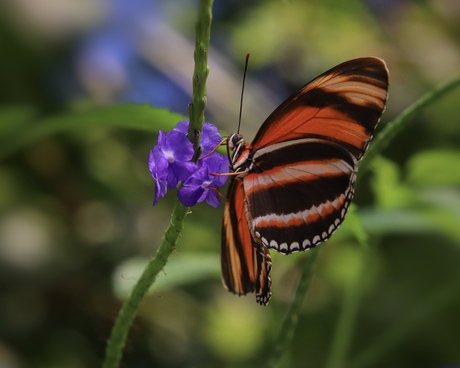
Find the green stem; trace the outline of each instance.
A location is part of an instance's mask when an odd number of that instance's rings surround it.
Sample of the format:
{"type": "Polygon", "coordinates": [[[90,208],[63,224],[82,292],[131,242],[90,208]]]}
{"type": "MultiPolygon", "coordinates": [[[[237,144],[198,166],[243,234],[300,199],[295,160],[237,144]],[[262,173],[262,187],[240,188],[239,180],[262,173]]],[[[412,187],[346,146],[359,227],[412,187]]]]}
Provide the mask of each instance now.
{"type": "MultiPolygon", "coordinates": [[[[360,174],[369,168],[373,158],[383,151],[389,144],[393,138],[419,114],[424,108],[438,100],[450,91],[460,85],[460,77],[458,77],[430,92],[425,95],[400,114],[396,119],[389,123],[375,139],[370,148],[360,163],[360,174]]],[[[344,365],[345,359],[348,351],[357,311],[359,307],[360,294],[359,285],[355,282],[350,287],[345,294],[344,303],[338,324],[331,352],[331,357],[327,364],[328,367],[339,367],[344,365]]],[[[302,302],[307,292],[312,274],[311,270],[315,256],[309,259],[309,265],[303,270],[296,293],[295,298],[288,311],[277,339],[276,346],[267,366],[271,367],[277,367],[283,351],[290,342],[294,332],[302,302]]]]}
{"type": "Polygon", "coordinates": [[[362,257],[353,276],[345,287],[342,305],[332,342],[330,351],[325,368],[343,368],[347,366],[346,362],[351,342],[352,342],[355,323],[358,312],[362,294],[362,281],[366,272],[366,266],[368,262],[369,254],[369,250],[366,245],[366,249],[362,248],[362,257]]]}
{"type": "Polygon", "coordinates": [[[433,90],[433,91],[427,93],[414,103],[407,108],[396,118],[387,124],[383,130],[375,137],[368,150],[360,163],[359,170],[362,177],[362,173],[368,170],[373,159],[384,150],[397,135],[404,128],[425,108],[438,100],[453,89],[460,86],[460,76],[457,77],[433,90]]]}
{"type": "Polygon", "coordinates": [[[102,368],[114,368],[119,366],[128,333],[134,319],[140,303],[143,298],[155,280],[159,272],[163,269],[167,262],[169,256],[175,248],[178,240],[183,228],[183,222],[188,212],[188,208],[184,206],[177,200],[171,217],[171,221],[156,255],[149,263],[141,276],[132,290],[130,296],[124,303],[120,311],[107,344],[105,360],[102,368]]]}
{"type": "MultiPolygon", "coordinates": [[[[357,277],[353,279],[349,286],[346,288],[342,307],[328,360],[326,366],[328,368],[340,368],[346,366],[347,355],[353,334],[353,329],[358,311],[361,294],[360,276],[365,273],[366,258],[357,271],[357,277]]],[[[375,157],[386,148],[391,141],[405,127],[426,107],[442,97],[448,92],[460,84],[460,76],[425,95],[401,113],[397,118],[387,125],[383,131],[378,135],[360,164],[360,174],[368,169],[370,164],[375,157]]],[[[361,239],[364,251],[364,256],[368,256],[368,245],[361,239]]]]}
{"type": "MultiPolygon", "coordinates": [[[[161,244],[154,259],[148,264],[140,278],[134,287],[129,297],[124,303],[120,311],[107,344],[106,353],[103,368],[115,368],[119,366],[128,333],[137,312],[140,303],[160,272],[166,264],[169,256],[175,248],[183,228],[183,223],[189,210],[177,200],[171,216],[171,220],[161,244]]],[[[206,89],[205,84],[208,73],[207,60],[207,51],[209,47],[212,5],[212,0],[200,0],[197,25],[195,59],[195,70],[193,80],[193,104],[190,109],[190,132],[198,132],[198,134],[189,134],[189,138],[194,142],[196,158],[199,154],[199,138],[204,120],[204,110],[206,103],[206,89]]]]}
{"type": "Polygon", "coordinates": [[[292,340],[299,317],[300,311],[304,301],[307,292],[309,288],[311,279],[313,275],[312,269],[315,263],[319,250],[316,248],[309,251],[306,262],[303,268],[295,294],[294,299],[289,308],[283,321],[282,325],[275,342],[275,347],[267,363],[267,367],[274,368],[278,366],[283,353],[290,344],[292,340]]]}
{"type": "Polygon", "coordinates": [[[423,322],[429,320],[441,310],[450,306],[457,300],[460,290],[460,278],[457,276],[451,283],[442,285],[431,294],[424,298],[422,303],[418,303],[416,308],[407,312],[407,314],[401,318],[399,322],[392,323],[386,330],[382,331],[378,335],[367,347],[362,348],[356,358],[351,361],[349,366],[355,368],[363,368],[377,366],[378,362],[382,361],[384,357],[389,356],[392,350],[416,332],[419,329],[423,322]]]}
{"type": "Polygon", "coordinates": [[[208,61],[208,52],[210,40],[210,30],[212,19],[212,10],[213,0],[201,0],[198,15],[199,20],[196,25],[196,41],[194,53],[195,66],[192,80],[193,92],[192,104],[189,107],[190,124],[189,125],[189,137],[194,145],[195,152],[198,154],[195,158],[195,161],[199,155],[199,150],[200,139],[199,134],[194,133],[201,132],[204,122],[204,112],[207,101],[206,80],[209,73],[208,61]]]}

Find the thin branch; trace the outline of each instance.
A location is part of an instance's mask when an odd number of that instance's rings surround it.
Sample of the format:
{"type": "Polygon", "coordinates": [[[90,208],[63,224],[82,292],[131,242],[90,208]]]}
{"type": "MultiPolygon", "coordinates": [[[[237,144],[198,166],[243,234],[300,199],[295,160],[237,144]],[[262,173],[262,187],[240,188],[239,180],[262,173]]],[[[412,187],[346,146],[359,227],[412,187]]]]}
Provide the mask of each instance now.
{"type": "MultiPolygon", "coordinates": [[[[127,336],[140,304],[145,295],[155,280],[158,274],[165,266],[169,256],[175,248],[183,228],[183,223],[188,212],[188,208],[184,206],[177,200],[171,216],[171,221],[155,257],[147,266],[128,298],[124,303],[120,311],[107,344],[105,361],[102,368],[118,368],[120,363],[127,336]]],[[[214,0],[200,0],[197,25],[195,59],[195,71],[193,79],[193,104],[190,109],[190,125],[189,132],[198,133],[188,135],[195,147],[195,156],[199,157],[199,138],[204,120],[204,110],[206,103],[206,89],[205,85],[208,72],[207,61],[207,51],[209,47],[212,5],[214,0]]]]}

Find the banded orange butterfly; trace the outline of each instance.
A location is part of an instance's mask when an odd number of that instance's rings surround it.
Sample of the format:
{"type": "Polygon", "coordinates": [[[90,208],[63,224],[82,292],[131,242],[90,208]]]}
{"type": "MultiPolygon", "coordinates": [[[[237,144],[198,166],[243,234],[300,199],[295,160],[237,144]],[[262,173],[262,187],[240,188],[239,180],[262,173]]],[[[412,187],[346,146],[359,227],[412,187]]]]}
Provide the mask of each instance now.
{"type": "Polygon", "coordinates": [[[353,196],[358,163],[366,150],[385,107],[388,92],[388,71],[383,60],[373,57],[365,57],[347,61],[327,71],[307,84],[287,99],[267,118],[250,144],[245,143],[241,134],[233,134],[227,140],[231,170],[234,174],[230,183],[223,218],[221,263],[223,284],[231,292],[240,296],[255,291],[257,303],[265,306],[271,298],[271,285],[270,272],[272,264],[269,248],[285,254],[307,250],[327,240],[342,223],[353,196]]]}

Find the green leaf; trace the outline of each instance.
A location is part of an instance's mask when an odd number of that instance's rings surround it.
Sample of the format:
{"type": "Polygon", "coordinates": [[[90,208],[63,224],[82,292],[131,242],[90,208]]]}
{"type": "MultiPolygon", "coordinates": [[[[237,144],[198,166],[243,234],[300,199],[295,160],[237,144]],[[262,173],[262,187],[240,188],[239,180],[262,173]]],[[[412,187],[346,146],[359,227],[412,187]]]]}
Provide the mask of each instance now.
{"type": "Polygon", "coordinates": [[[356,357],[350,362],[349,367],[362,368],[378,366],[379,362],[392,354],[403,342],[416,334],[422,324],[428,321],[432,321],[433,317],[437,315],[449,306],[453,305],[454,301],[458,299],[460,281],[457,275],[447,284],[440,284],[439,288],[430,291],[421,303],[416,304],[404,314],[397,318],[384,329],[375,334],[374,338],[370,339],[366,345],[361,346],[356,357]]]}
{"type": "Polygon", "coordinates": [[[76,129],[83,130],[90,129],[94,127],[105,126],[149,131],[168,130],[172,129],[178,121],[186,119],[186,117],[164,109],[154,108],[148,105],[117,105],[109,107],[100,108],[84,111],[74,112],[46,118],[37,121],[24,127],[18,127],[5,136],[5,140],[0,146],[0,160],[16,152],[30,144],[51,135],[76,129]]]}
{"type": "Polygon", "coordinates": [[[420,192],[420,197],[423,202],[431,205],[431,208],[425,212],[427,217],[433,225],[437,227],[442,235],[449,237],[460,245],[460,228],[458,225],[460,222],[460,191],[456,188],[437,188],[435,189],[424,190],[420,192]]]}
{"type": "Polygon", "coordinates": [[[2,138],[9,134],[13,131],[21,127],[25,124],[31,121],[36,115],[36,110],[29,106],[13,105],[11,106],[6,106],[0,107],[0,138],[2,138]]]}
{"type": "Polygon", "coordinates": [[[432,220],[419,210],[415,209],[411,210],[394,209],[390,210],[377,210],[370,209],[366,210],[360,210],[360,214],[364,228],[372,236],[390,233],[411,234],[417,234],[432,233],[438,231],[437,226],[433,224],[432,220]]]}
{"type": "Polygon", "coordinates": [[[388,209],[395,208],[402,208],[413,202],[413,198],[412,189],[402,182],[400,178],[400,173],[396,164],[380,156],[375,157],[372,165],[373,173],[371,182],[377,205],[382,208],[388,209]]]}
{"type": "Polygon", "coordinates": [[[362,219],[357,210],[356,206],[353,204],[351,204],[348,210],[347,216],[344,222],[344,227],[350,230],[351,234],[361,245],[366,246],[368,239],[368,235],[365,229],[364,230],[362,219]]]}
{"type": "MultiPolygon", "coordinates": [[[[163,271],[158,275],[153,288],[148,292],[163,292],[169,290],[188,284],[192,284],[203,280],[212,279],[218,279],[220,274],[220,259],[218,255],[209,253],[201,254],[194,253],[192,254],[182,254],[171,257],[163,271]]],[[[144,258],[131,258],[120,265],[115,271],[113,275],[113,286],[115,293],[119,298],[126,299],[129,295],[133,287],[148,264],[148,260],[144,258]]]]}
{"type": "Polygon", "coordinates": [[[412,157],[407,166],[408,176],[408,181],[414,185],[425,186],[456,186],[460,185],[460,171],[458,167],[460,160],[460,152],[453,150],[432,150],[418,153],[412,157]]]}
{"type": "Polygon", "coordinates": [[[455,242],[460,242],[460,228],[458,225],[460,222],[460,192],[456,189],[434,189],[418,191],[413,194],[416,200],[416,205],[409,209],[398,209],[376,210],[373,209],[361,210],[359,212],[364,228],[371,236],[387,234],[438,234],[441,236],[450,238],[455,242]]]}
{"type": "Polygon", "coordinates": [[[448,82],[427,93],[407,108],[392,121],[386,124],[384,128],[380,132],[374,139],[367,152],[364,156],[359,165],[361,174],[369,168],[370,163],[374,160],[376,156],[380,154],[400,132],[408,126],[420,112],[429,106],[437,102],[449,92],[460,86],[460,76],[457,76],[448,82]]]}

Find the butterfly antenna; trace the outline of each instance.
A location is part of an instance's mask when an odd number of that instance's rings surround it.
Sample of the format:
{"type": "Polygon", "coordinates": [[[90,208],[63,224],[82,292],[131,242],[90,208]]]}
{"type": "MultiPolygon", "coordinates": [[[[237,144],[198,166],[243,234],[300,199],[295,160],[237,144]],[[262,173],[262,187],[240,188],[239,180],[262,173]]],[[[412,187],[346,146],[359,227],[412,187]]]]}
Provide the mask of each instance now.
{"type": "Polygon", "coordinates": [[[239,117],[237,133],[241,132],[240,131],[241,122],[242,118],[242,111],[243,101],[245,82],[247,72],[249,57],[250,57],[250,53],[248,52],[246,56],[245,63],[243,78],[242,82],[242,86],[240,104],[239,117]]]}

